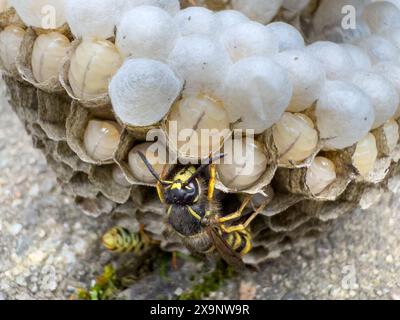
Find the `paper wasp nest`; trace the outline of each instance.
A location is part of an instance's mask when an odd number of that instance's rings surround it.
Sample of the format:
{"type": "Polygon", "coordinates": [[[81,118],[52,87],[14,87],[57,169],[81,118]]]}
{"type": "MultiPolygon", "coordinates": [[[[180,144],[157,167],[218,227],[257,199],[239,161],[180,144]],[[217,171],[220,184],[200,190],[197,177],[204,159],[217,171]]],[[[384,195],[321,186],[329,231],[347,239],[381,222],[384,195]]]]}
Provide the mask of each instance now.
{"type": "MultiPolygon", "coordinates": [[[[36,13],[27,10],[32,1],[18,1],[17,7],[3,10],[0,19],[0,60],[11,105],[32,138],[34,145],[43,152],[66,192],[71,193],[77,205],[86,213],[100,218],[130,219],[133,229],[142,223],[150,236],[160,241],[162,249],[186,251],[180,241],[170,234],[165,223],[165,211],[157,196],[154,179],[140,160],[138,151],[145,152],[156,142],[146,141],[146,134],[155,129],[165,138],[163,143],[176,151],[180,146],[171,144],[170,121],[177,121],[180,130],[207,128],[225,132],[210,143],[211,135],[200,143],[193,143],[189,153],[177,153],[181,160],[209,157],[237,138],[236,129],[253,130],[255,136],[251,142],[243,142],[254,154],[239,161],[217,165],[217,189],[234,196],[253,195],[255,202],[266,203],[266,207],[252,224],[253,250],[244,257],[245,262],[256,265],[268,259],[277,257],[281,252],[316,238],[334,220],[359,206],[366,208],[375,202],[383,189],[398,190],[400,166],[399,123],[400,69],[398,59],[399,9],[385,1],[357,6],[362,11],[359,31],[335,37],[337,16],[327,1],[199,1],[183,1],[210,8],[192,7],[180,11],[178,1],[144,0],[106,1],[74,1],[70,0],[52,30],[39,27],[36,13]],[[243,164],[255,161],[251,170],[242,175],[243,164]],[[268,23],[273,19],[291,21],[298,29],[283,22],[268,23]],[[309,34],[321,41],[310,44],[309,34]]],[[[158,158],[149,158],[158,174],[163,170],[158,158]]],[[[47,1],[58,6],[64,1],[47,1]]]]}

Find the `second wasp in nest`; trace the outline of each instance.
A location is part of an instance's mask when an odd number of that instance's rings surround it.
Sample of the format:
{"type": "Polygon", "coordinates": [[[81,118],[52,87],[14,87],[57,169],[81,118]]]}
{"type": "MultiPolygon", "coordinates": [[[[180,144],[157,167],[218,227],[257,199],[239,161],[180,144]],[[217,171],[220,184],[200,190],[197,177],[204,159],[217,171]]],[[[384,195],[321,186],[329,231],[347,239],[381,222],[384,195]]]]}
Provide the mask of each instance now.
{"type": "Polygon", "coordinates": [[[128,252],[132,252],[139,255],[146,251],[150,246],[157,243],[144,233],[144,230],[142,229],[138,232],[132,232],[125,228],[117,226],[112,228],[105,233],[102,238],[102,242],[104,247],[113,252],[122,253],[128,252]]]}
{"type": "Polygon", "coordinates": [[[249,204],[252,204],[252,196],[246,196],[238,209],[227,215],[223,214],[221,199],[215,190],[216,170],[214,162],[224,156],[220,155],[210,160],[208,164],[203,164],[197,167],[191,165],[185,166],[178,166],[168,172],[163,172],[161,177],[153,168],[143,153],[138,153],[153,176],[157,179],[157,190],[160,201],[166,205],[167,222],[177,234],[181,237],[183,242],[192,252],[208,254],[216,250],[227,263],[238,268],[244,268],[242,257],[251,250],[251,235],[249,227],[254,218],[263,210],[266,204],[260,206],[253,210],[251,214],[247,214],[246,210],[249,204]]]}

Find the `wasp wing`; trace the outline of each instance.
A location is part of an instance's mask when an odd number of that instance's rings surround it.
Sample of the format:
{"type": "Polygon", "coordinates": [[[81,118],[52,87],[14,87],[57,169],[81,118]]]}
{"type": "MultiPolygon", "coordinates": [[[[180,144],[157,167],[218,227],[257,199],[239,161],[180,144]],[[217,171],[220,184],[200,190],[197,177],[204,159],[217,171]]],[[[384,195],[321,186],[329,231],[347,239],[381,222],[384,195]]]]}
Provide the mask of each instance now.
{"type": "Polygon", "coordinates": [[[216,249],[225,262],[239,270],[242,270],[246,268],[246,267],[240,255],[233,250],[229,245],[220,235],[216,229],[212,227],[207,228],[207,232],[213,243],[216,249]]]}

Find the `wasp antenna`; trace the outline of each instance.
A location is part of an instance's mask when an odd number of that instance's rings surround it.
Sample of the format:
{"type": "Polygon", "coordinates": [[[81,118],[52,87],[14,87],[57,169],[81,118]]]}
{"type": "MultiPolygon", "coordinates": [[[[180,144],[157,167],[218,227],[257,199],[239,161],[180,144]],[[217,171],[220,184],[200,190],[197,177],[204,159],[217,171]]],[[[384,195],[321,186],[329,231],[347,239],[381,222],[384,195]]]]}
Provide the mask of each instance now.
{"type": "Polygon", "coordinates": [[[138,151],[138,153],[140,157],[148,169],[149,171],[154,177],[157,181],[164,185],[166,185],[166,183],[162,181],[157,173],[153,167],[149,162],[144,154],[140,151],[138,151]]]}
{"type": "Polygon", "coordinates": [[[210,159],[209,159],[208,163],[200,165],[200,166],[196,171],[183,185],[184,186],[186,186],[190,184],[195,179],[208,167],[216,161],[221,159],[226,156],[224,155],[226,154],[218,154],[218,155],[210,159]]]}
{"type": "Polygon", "coordinates": [[[225,154],[219,154],[217,155],[213,158],[211,158],[209,165],[216,161],[221,159],[225,157],[227,155],[225,154]]]}

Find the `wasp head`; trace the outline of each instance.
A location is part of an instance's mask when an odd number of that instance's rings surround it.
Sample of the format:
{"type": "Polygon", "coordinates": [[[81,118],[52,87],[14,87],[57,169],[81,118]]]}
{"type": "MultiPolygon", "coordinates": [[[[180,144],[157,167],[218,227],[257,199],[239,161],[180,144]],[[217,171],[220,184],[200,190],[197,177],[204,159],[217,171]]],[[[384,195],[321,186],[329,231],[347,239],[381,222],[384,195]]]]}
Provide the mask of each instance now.
{"type": "Polygon", "coordinates": [[[197,202],[200,198],[201,188],[198,176],[215,160],[222,158],[224,155],[219,155],[215,158],[210,160],[210,162],[202,165],[196,169],[194,166],[186,166],[176,173],[172,181],[166,181],[162,180],[143,154],[139,151],[139,156],[140,156],[151,173],[163,187],[164,197],[167,204],[187,205],[191,205],[197,202]]]}
{"type": "Polygon", "coordinates": [[[200,188],[199,181],[196,179],[191,179],[196,172],[196,168],[192,166],[188,166],[180,170],[174,177],[172,182],[168,183],[168,185],[164,187],[164,194],[165,200],[167,204],[187,205],[191,205],[197,202],[199,198],[200,188]]]}

